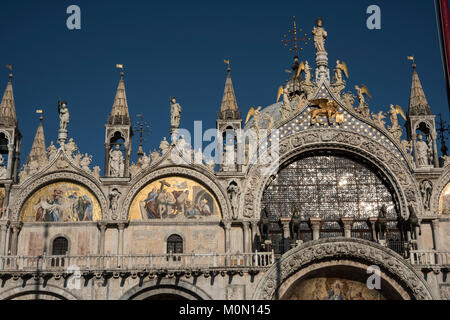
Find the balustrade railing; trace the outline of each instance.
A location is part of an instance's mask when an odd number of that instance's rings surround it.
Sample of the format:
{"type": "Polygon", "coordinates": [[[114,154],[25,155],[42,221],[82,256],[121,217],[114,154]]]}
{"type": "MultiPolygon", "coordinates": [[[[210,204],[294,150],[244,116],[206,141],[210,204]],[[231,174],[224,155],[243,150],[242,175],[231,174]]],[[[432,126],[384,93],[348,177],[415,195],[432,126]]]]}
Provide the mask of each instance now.
{"type": "Polygon", "coordinates": [[[174,270],[228,268],[269,268],[275,261],[275,257],[273,252],[254,252],[256,253],[236,254],[172,254],[138,255],[94,255],[72,256],[71,255],[61,256],[0,256],[0,272],[10,271],[34,272],[39,271],[43,272],[48,271],[63,271],[75,267],[82,271],[102,271],[149,270],[174,270]]]}
{"type": "Polygon", "coordinates": [[[411,264],[419,266],[450,266],[450,252],[447,252],[431,250],[426,251],[424,250],[410,250],[410,256],[411,264]]]}

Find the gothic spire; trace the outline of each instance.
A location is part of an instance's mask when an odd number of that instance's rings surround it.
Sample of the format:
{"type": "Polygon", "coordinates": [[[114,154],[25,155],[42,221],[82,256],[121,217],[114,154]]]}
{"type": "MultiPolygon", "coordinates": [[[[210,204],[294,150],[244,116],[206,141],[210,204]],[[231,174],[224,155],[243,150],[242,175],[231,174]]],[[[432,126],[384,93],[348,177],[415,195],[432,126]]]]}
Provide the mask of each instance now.
{"type": "Polygon", "coordinates": [[[11,71],[9,75],[9,80],[6,87],[3,97],[0,104],[0,124],[7,126],[17,126],[17,121],[15,109],[15,105],[13,92],[12,79],[13,78],[12,67],[9,66],[11,71]]]}
{"type": "Polygon", "coordinates": [[[130,125],[130,120],[127,101],[125,89],[124,78],[123,66],[118,64],[118,68],[120,65],[121,69],[121,78],[119,82],[111,113],[108,120],[108,124],[113,125],[130,125]]]}
{"type": "Polygon", "coordinates": [[[416,70],[416,65],[413,61],[413,70],[411,90],[410,97],[410,102],[409,107],[408,116],[412,116],[431,115],[431,111],[424,93],[420,79],[416,70]]]}
{"type": "Polygon", "coordinates": [[[225,85],[225,88],[221,105],[219,116],[219,118],[224,119],[240,119],[240,113],[238,107],[234,90],[231,77],[231,70],[229,60],[224,61],[228,64],[227,73],[228,73],[225,85]]]}
{"type": "Polygon", "coordinates": [[[48,161],[46,150],[45,138],[44,134],[43,123],[43,118],[41,115],[40,120],[40,121],[34,140],[32,147],[27,159],[27,165],[30,165],[31,162],[35,162],[41,166],[46,165],[48,161]]]}

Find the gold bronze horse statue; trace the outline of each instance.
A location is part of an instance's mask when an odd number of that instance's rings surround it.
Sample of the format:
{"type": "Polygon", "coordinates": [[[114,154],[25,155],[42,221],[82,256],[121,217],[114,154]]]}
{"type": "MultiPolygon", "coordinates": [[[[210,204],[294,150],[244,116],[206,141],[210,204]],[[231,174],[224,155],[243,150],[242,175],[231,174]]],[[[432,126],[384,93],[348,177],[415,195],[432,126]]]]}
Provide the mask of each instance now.
{"type": "Polygon", "coordinates": [[[336,119],[336,123],[341,124],[345,122],[344,115],[343,113],[338,112],[338,104],[334,101],[327,99],[315,99],[317,100],[312,100],[310,105],[313,107],[320,107],[318,109],[311,111],[311,125],[318,124],[318,117],[322,116],[326,116],[330,126],[333,125],[333,118],[336,119]]]}

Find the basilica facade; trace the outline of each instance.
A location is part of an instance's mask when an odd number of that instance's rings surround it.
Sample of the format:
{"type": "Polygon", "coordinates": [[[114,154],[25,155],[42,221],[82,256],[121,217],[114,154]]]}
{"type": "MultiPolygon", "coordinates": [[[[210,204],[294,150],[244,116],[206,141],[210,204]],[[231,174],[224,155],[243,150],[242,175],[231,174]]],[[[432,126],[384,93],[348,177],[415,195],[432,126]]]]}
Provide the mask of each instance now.
{"type": "Polygon", "coordinates": [[[266,107],[253,108],[243,119],[236,100],[229,67],[222,101],[217,118],[218,156],[216,160],[206,157],[202,150],[193,150],[180,133],[182,107],[171,97],[171,129],[169,139],[164,138],[157,151],[147,154],[138,146],[138,162],[132,163],[132,128],[126,95],[123,69],[105,132],[104,170],[91,166],[92,157],[79,151],[70,130],[70,106],[65,102],[59,102],[60,125],[57,142],[46,145],[42,120],[38,127],[31,151],[26,160],[20,157],[21,135],[16,116],[11,72],[0,108],[0,299],[60,299],[91,300],[166,299],[215,300],[409,300],[450,299],[450,284],[447,275],[450,264],[450,160],[437,149],[436,117],[427,101],[414,60],[409,104],[406,114],[399,105],[391,105],[386,112],[372,113],[369,105],[370,91],[365,85],[347,88],[348,68],[341,60],[331,70],[325,40],[328,34],[319,18],[312,32],[316,54],[314,62],[302,61],[296,56],[289,81],[279,89],[278,102],[266,107]],[[374,286],[368,285],[370,276],[375,276],[374,286]],[[401,117],[406,119],[405,127],[399,124],[401,117]]]}

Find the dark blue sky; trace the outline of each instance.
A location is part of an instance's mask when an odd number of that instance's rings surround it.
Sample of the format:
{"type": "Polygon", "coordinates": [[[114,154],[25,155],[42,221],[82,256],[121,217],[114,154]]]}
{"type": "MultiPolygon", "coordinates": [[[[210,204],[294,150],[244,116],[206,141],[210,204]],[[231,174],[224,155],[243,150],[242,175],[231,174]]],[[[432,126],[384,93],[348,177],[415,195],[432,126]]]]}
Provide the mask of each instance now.
{"type": "MultiPolygon", "coordinates": [[[[112,106],[119,75],[115,64],[125,64],[128,103],[133,122],[137,121],[136,114],[142,113],[153,129],[145,144],[145,152],[158,147],[162,137],[169,135],[169,96],[176,96],[183,108],[182,127],[192,129],[194,120],[203,120],[203,128],[213,128],[222,97],[226,74],[225,57],[232,60],[232,76],[239,107],[244,117],[251,106],[266,106],[275,103],[277,89],[288,77],[284,70],[292,66],[292,55],[281,44],[282,35],[287,31],[295,14],[299,26],[310,33],[318,16],[323,17],[328,34],[326,46],[332,69],[337,59],[347,62],[350,75],[348,89],[361,84],[367,85],[374,97],[370,102],[371,111],[388,110],[390,103],[399,104],[407,111],[411,79],[411,63],[405,59],[407,55],[415,55],[421,80],[433,112],[441,113],[448,119],[448,106],[446,98],[444,77],[437,33],[433,0],[402,1],[360,0],[282,1],[157,1],[91,1],[83,0],[33,1],[17,0],[2,3],[0,14],[0,65],[14,64],[14,86],[17,114],[23,136],[22,163],[26,161],[38,124],[38,117],[34,111],[39,107],[45,111],[45,131],[47,144],[56,140],[59,121],[56,107],[59,96],[68,102],[71,113],[69,136],[74,137],[81,151],[94,155],[93,164],[103,167],[104,151],[104,126],[112,106]],[[70,32],[66,27],[66,8],[72,4],[80,5],[82,14],[82,30],[70,32]],[[366,28],[366,8],[373,4],[380,5],[382,12],[382,31],[371,31],[366,28]]],[[[314,49],[312,43],[305,48],[302,58],[314,62],[314,49]]],[[[3,93],[8,77],[8,69],[0,69],[0,88],[3,93]]],[[[137,141],[135,136],[133,154],[137,152],[137,141]]]]}

